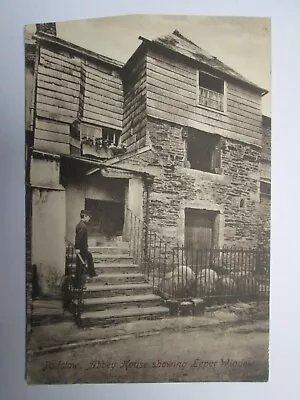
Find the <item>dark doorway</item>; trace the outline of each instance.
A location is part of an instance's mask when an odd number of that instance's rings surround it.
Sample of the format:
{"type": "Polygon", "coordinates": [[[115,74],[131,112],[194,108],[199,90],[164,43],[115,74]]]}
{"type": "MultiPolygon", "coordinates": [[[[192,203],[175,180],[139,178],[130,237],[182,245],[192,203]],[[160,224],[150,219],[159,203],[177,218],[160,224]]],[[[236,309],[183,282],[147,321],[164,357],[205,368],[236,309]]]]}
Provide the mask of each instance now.
{"type": "Polygon", "coordinates": [[[123,232],[124,216],[124,205],[123,203],[100,200],[86,199],[85,202],[85,207],[91,214],[91,220],[89,224],[89,237],[100,237],[112,238],[117,236],[121,236],[123,232]]]}

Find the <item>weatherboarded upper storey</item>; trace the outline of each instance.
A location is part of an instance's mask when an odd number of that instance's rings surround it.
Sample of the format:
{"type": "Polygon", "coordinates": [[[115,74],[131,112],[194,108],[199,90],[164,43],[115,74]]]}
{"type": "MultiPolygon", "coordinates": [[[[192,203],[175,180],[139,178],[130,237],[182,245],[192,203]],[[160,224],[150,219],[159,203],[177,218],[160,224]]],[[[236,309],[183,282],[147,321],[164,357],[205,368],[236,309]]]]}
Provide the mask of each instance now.
{"type": "Polygon", "coordinates": [[[229,138],[261,147],[262,126],[261,98],[267,91],[248,80],[216,58],[212,56],[175,30],[172,34],[152,40],[140,37],[142,43],[125,64],[85,49],[45,32],[37,32],[33,83],[31,103],[31,116],[28,120],[27,130],[34,131],[34,148],[59,154],[81,153],[82,141],[86,142],[104,138],[117,147],[122,142],[127,148],[127,153],[151,144],[153,139],[147,129],[148,118],[153,118],[173,123],[179,126],[229,138]]]}
{"type": "Polygon", "coordinates": [[[256,145],[261,145],[261,129],[262,123],[261,98],[267,91],[252,83],[223,63],[203,50],[181,35],[177,30],[171,34],[152,41],[141,37],[142,43],[127,63],[123,69],[129,82],[124,87],[124,110],[123,131],[124,139],[128,140],[129,144],[143,140],[142,128],[146,137],[147,130],[142,121],[142,114],[191,128],[256,145]],[[138,104],[132,111],[125,106],[131,96],[131,101],[138,104]],[[131,136],[136,132],[137,138],[131,136]]]}

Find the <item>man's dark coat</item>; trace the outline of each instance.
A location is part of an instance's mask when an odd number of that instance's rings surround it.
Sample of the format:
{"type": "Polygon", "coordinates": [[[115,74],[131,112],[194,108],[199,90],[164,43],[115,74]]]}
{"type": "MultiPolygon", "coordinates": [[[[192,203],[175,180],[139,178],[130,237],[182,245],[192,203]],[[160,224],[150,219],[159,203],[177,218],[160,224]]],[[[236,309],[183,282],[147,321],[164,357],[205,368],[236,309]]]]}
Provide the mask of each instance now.
{"type": "Polygon", "coordinates": [[[84,256],[88,251],[88,232],[86,223],[82,220],[77,224],[76,228],[75,243],[75,248],[80,250],[80,251],[84,256]]]}

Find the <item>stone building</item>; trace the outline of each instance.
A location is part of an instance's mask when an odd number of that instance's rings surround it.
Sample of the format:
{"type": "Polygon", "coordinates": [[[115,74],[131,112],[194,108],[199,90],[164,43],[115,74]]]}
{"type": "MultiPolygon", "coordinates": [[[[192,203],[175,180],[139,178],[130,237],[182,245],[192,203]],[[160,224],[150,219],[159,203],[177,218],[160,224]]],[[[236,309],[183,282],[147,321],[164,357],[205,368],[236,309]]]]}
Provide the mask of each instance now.
{"type": "Polygon", "coordinates": [[[26,69],[26,130],[28,205],[31,261],[37,268],[43,294],[51,294],[64,273],[66,243],[74,241],[74,232],[80,210],[86,208],[92,211],[91,243],[96,244],[115,237],[126,239],[129,210],[153,231],[158,233],[170,246],[183,245],[195,248],[221,248],[225,246],[240,248],[254,248],[261,244],[268,245],[269,229],[269,195],[264,196],[269,186],[270,147],[266,140],[270,135],[261,112],[261,100],[267,91],[251,82],[180,34],[177,30],[154,41],[141,37],[141,45],[124,65],[118,61],[95,53],[58,38],[54,24],[41,24],[37,28],[31,60],[26,69]]]}
{"type": "Polygon", "coordinates": [[[260,240],[259,221],[264,217],[264,224],[268,225],[268,212],[261,217],[261,191],[264,187],[264,177],[269,176],[270,148],[263,139],[266,135],[261,110],[261,100],[266,91],[252,83],[181,35],[177,30],[170,35],[151,41],[141,37],[142,43],[123,68],[126,73],[124,84],[124,110],[122,142],[127,144],[127,154],[108,161],[109,165],[137,166],[146,170],[150,168],[155,177],[149,195],[149,215],[150,227],[155,231],[159,231],[169,243],[204,248],[228,246],[242,248],[255,248],[260,240]]]}

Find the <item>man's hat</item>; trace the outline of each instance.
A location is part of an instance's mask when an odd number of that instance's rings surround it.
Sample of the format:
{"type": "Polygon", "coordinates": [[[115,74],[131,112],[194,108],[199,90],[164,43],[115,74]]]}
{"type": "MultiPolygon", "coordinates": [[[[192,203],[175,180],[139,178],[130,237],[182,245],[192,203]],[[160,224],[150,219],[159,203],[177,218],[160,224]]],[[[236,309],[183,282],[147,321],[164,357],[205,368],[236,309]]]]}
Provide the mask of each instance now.
{"type": "Polygon", "coordinates": [[[91,213],[87,210],[81,210],[80,215],[82,217],[86,216],[90,216],[91,218],[91,213]]]}

